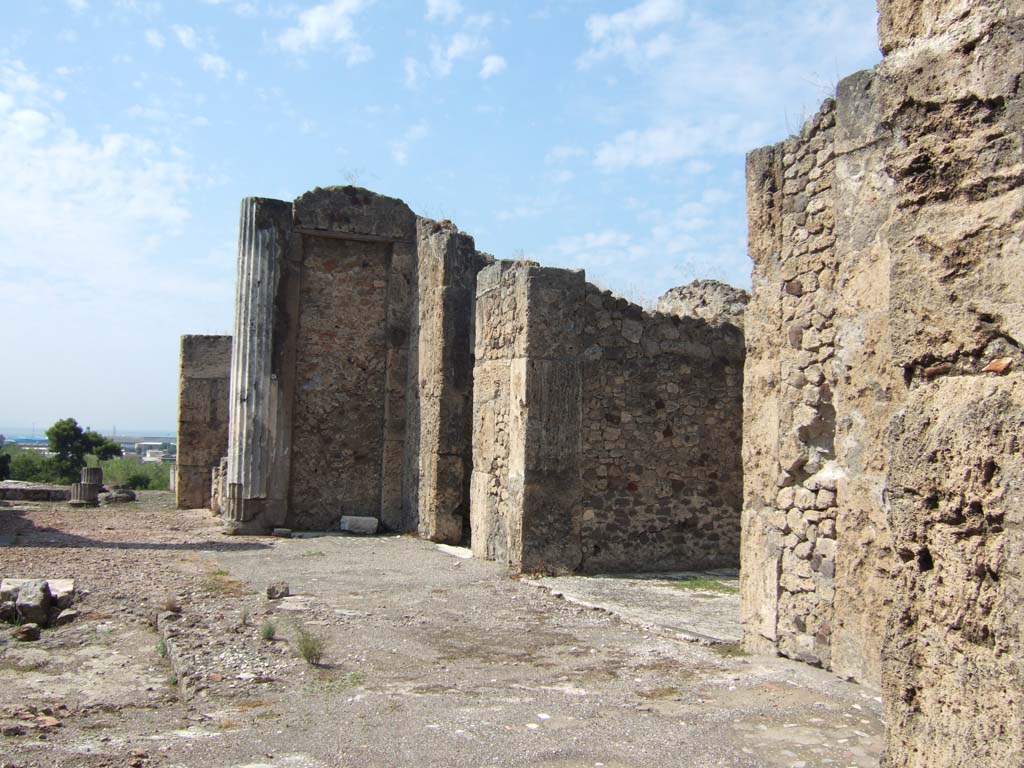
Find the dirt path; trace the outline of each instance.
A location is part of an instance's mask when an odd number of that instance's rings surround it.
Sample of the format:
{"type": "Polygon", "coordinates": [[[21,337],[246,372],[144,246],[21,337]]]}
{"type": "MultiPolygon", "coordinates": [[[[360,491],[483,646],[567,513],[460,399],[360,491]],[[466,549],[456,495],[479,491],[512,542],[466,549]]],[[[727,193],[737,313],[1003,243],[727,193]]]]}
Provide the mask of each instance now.
{"type": "MultiPolygon", "coordinates": [[[[637,579],[636,622],[566,600],[546,589],[510,579],[496,565],[456,557],[408,537],[290,539],[225,538],[206,511],[173,511],[169,494],[153,493],[126,507],[74,511],[52,503],[0,508],[0,534],[16,534],[14,546],[0,547],[0,576],[72,577],[87,591],[77,623],[46,632],[38,644],[0,640],[0,725],[0,766],[163,766],[235,768],[302,766],[519,766],[649,768],[653,766],[874,766],[883,730],[875,692],[787,660],[741,656],[734,645],[704,646],[675,639],[680,618],[664,619],[672,591],[656,582],[649,615],[643,614],[643,581],[637,579]],[[310,667],[294,651],[302,630],[323,641],[323,665],[310,667]],[[287,581],[295,597],[268,602],[263,591],[271,581],[287,581]],[[162,644],[154,623],[162,612],[168,640],[162,644]],[[168,618],[166,609],[180,607],[180,619],[168,618]],[[260,639],[272,622],[275,640],[260,639]]],[[[615,583],[618,602],[631,580],[615,583]]],[[[587,589],[560,582],[565,594],[587,589]]]]}

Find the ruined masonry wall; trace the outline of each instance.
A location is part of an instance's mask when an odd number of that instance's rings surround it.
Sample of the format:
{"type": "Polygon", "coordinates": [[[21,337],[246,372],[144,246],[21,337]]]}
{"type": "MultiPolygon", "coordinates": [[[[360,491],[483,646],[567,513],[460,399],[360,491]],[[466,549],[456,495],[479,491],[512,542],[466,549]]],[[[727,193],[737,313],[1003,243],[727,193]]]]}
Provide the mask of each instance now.
{"type": "Polygon", "coordinates": [[[885,768],[1017,764],[1024,747],[1022,516],[1024,400],[1021,385],[1024,351],[1024,103],[1019,63],[1024,55],[1024,6],[1014,1],[883,0],[879,3],[883,61],[875,70],[850,76],[800,136],[748,156],[748,215],[755,288],[746,319],[748,349],[745,398],[742,608],[746,645],[828,665],[842,676],[881,684],[887,712],[885,768]]]}
{"type": "Polygon", "coordinates": [[[765,641],[781,654],[830,667],[834,623],[837,467],[835,460],[835,296],[832,290],[835,270],[834,153],[835,106],[830,100],[800,133],[780,146],[753,154],[748,164],[753,224],[765,227],[773,236],[765,243],[752,242],[754,298],[747,320],[748,363],[751,367],[743,405],[753,427],[744,436],[748,460],[769,465],[746,476],[748,529],[741,586],[755,613],[747,612],[746,623],[758,636],[750,641],[758,647],[765,641]],[[776,420],[767,430],[758,421],[767,418],[776,420]]]}
{"type": "Polygon", "coordinates": [[[744,350],[742,332],[730,325],[713,325],[697,319],[645,314],[639,307],[588,284],[584,309],[585,320],[582,359],[582,569],[586,571],[696,569],[738,566],[742,477],[740,450],[742,419],[741,385],[744,350]]]}
{"type": "Polygon", "coordinates": [[[459,545],[469,534],[469,502],[472,467],[472,427],[473,357],[477,274],[487,259],[475,250],[473,238],[461,233],[450,223],[419,219],[417,227],[419,278],[417,306],[417,377],[414,386],[418,394],[418,409],[414,428],[418,433],[418,529],[422,538],[459,545]]]}
{"type": "Polygon", "coordinates": [[[471,508],[474,554],[508,563],[513,570],[550,572],[682,569],[738,565],[740,486],[740,395],[743,348],[742,334],[733,326],[662,315],[648,316],[638,307],[585,283],[583,273],[541,268],[531,264],[503,262],[481,271],[477,300],[478,322],[474,401],[474,469],[471,508]]]}
{"type": "Polygon", "coordinates": [[[185,335],[181,339],[178,420],[178,448],[176,488],[177,506],[184,509],[210,507],[211,471],[219,465],[221,457],[226,453],[228,441],[228,418],[232,340],[230,336],[185,335]]]}

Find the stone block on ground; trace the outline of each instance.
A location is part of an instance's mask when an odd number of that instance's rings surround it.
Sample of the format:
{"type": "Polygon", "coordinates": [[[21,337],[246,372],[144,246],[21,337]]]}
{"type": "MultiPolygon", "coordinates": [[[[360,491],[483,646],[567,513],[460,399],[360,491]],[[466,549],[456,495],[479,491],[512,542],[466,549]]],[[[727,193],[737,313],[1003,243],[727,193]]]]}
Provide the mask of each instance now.
{"type": "Polygon", "coordinates": [[[377,534],[379,523],[378,518],[361,516],[342,516],[340,527],[341,531],[354,534],[367,535],[372,535],[377,534]]]}
{"type": "Polygon", "coordinates": [[[289,586],[286,582],[275,582],[268,585],[266,592],[268,600],[278,600],[289,596],[290,593],[289,586]]]}
{"type": "Polygon", "coordinates": [[[38,579],[25,581],[20,587],[16,603],[18,614],[27,622],[45,626],[47,622],[52,599],[46,580],[38,579]]]}
{"type": "Polygon", "coordinates": [[[40,625],[36,623],[27,623],[17,627],[12,631],[11,635],[13,639],[24,642],[39,640],[41,633],[40,625]]]}
{"type": "Polygon", "coordinates": [[[52,626],[57,627],[72,623],[74,621],[78,618],[79,612],[75,610],[67,609],[60,611],[51,623],[52,626]]]}

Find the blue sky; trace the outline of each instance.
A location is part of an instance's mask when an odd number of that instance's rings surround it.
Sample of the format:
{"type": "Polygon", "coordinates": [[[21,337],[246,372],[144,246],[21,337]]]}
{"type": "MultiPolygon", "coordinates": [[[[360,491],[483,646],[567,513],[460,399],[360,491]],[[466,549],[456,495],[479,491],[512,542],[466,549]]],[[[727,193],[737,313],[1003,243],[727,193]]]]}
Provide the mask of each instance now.
{"type": "Polygon", "coordinates": [[[879,61],[872,0],[693,0],[478,2],[471,0],[106,0],[57,0],[29,3],[7,0],[0,32],[0,303],[4,311],[0,373],[0,425],[43,427],[68,415],[101,430],[174,429],[179,335],[186,333],[230,333],[239,199],[249,194],[290,199],[315,186],[352,183],[404,199],[419,215],[452,219],[489,253],[587,270],[588,279],[644,303],[695,277],[715,277],[748,288],[743,173],[744,152],[794,133],[842,77],[879,61]]]}

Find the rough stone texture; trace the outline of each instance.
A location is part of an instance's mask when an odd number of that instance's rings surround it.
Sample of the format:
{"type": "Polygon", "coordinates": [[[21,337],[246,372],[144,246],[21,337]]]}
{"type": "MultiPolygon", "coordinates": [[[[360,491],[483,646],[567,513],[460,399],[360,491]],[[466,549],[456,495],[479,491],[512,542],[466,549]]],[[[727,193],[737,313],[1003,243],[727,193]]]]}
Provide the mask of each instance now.
{"type": "Polygon", "coordinates": [[[741,329],[743,328],[743,317],[750,299],[750,293],[717,280],[694,280],[690,284],[671,289],[658,299],[657,312],[695,318],[711,323],[730,323],[741,329]]]}
{"type": "Polygon", "coordinates": [[[744,449],[745,479],[742,607],[746,645],[826,664],[843,676],[882,683],[890,719],[886,766],[1004,765],[1019,762],[1022,729],[1020,527],[1021,339],[1024,335],[1024,114],[1019,63],[1024,57],[1024,7],[1018,2],[880,2],[880,32],[886,57],[874,71],[854,74],[797,137],[748,157],[750,250],[754,263],[754,294],[748,311],[744,449]],[[817,527],[808,582],[800,564],[811,527],[817,527]],[[823,540],[828,543],[816,572],[814,559],[823,540]],[[828,563],[835,578],[821,578],[828,563]]]}
{"type": "Polygon", "coordinates": [[[895,546],[903,563],[886,644],[884,678],[889,737],[885,766],[1018,765],[1024,750],[1024,521],[1024,384],[1019,376],[998,380],[986,377],[951,377],[915,390],[902,417],[894,424],[888,495],[895,546]]]}
{"type": "Polygon", "coordinates": [[[419,412],[417,417],[419,466],[418,479],[418,527],[421,537],[436,541],[458,544],[468,539],[470,481],[472,470],[472,422],[473,356],[475,325],[475,301],[477,274],[488,260],[476,251],[473,238],[459,231],[451,222],[435,222],[420,218],[417,231],[418,240],[417,357],[418,379],[414,384],[418,395],[419,412]]]}
{"type": "Polygon", "coordinates": [[[530,263],[501,262],[480,272],[478,287],[471,510],[474,555],[507,562],[513,570],[554,572],[700,568],[736,564],[739,543],[740,435],[740,395],[743,337],[734,327],[669,316],[644,314],[640,308],[586,283],[583,273],[542,268],[530,263]]]}
{"type": "Polygon", "coordinates": [[[579,338],[580,323],[559,315],[576,311],[583,288],[583,274],[560,270],[546,270],[528,262],[497,262],[478,274],[473,415],[473,473],[471,483],[472,548],[475,556],[507,562],[513,571],[573,570],[579,563],[579,411],[567,405],[578,400],[579,376],[573,337],[579,338]],[[543,319],[560,321],[548,325],[538,321],[545,309],[553,314],[543,319]],[[528,309],[541,301],[535,314],[528,309]]]}
{"type": "Polygon", "coordinates": [[[204,508],[209,506],[211,493],[210,472],[227,452],[232,340],[230,336],[185,335],[181,338],[176,479],[175,483],[178,508],[204,508]]]}
{"type": "Polygon", "coordinates": [[[52,599],[47,582],[43,579],[26,580],[20,584],[15,602],[18,616],[26,622],[47,626],[52,599]]]}
{"type": "Polygon", "coordinates": [[[834,103],[829,101],[800,133],[779,146],[753,153],[748,160],[748,199],[755,294],[747,314],[747,365],[744,409],[749,419],[744,433],[745,507],[743,565],[744,617],[752,648],[763,650],[766,643],[785,655],[830,667],[834,620],[837,482],[842,472],[835,460],[835,314],[834,103]]]}
{"type": "Polygon", "coordinates": [[[738,566],[742,482],[741,460],[743,336],[737,328],[696,319],[644,313],[639,307],[588,284],[584,306],[584,332],[582,342],[582,569],[587,571],[696,569],[738,566]]]}

